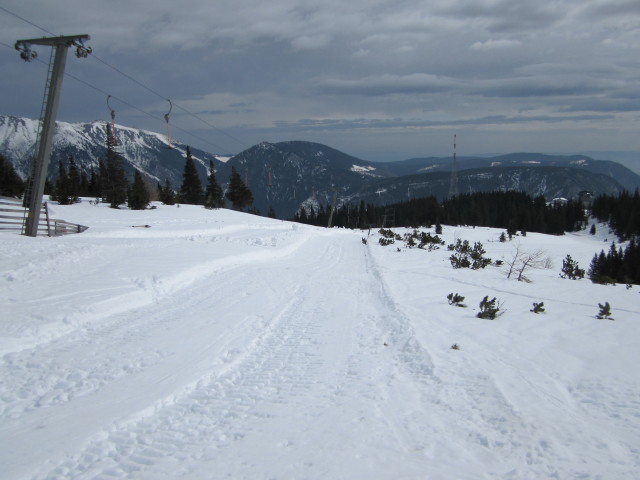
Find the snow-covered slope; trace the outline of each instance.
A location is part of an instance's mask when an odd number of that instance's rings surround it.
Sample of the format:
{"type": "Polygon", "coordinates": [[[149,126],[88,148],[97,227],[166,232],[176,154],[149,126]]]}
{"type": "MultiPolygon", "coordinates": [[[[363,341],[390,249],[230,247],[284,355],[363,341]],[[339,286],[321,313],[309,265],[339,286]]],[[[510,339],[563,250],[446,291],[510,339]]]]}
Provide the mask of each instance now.
{"type": "MultiPolygon", "coordinates": [[[[0,259],[0,355],[0,461],[3,479],[86,479],[103,478],[162,479],[506,479],[578,478],[635,479],[640,468],[640,375],[637,369],[640,316],[639,287],[604,286],[558,278],[562,258],[568,253],[585,268],[593,254],[608,246],[604,238],[581,234],[554,237],[532,234],[518,238],[522,252],[543,249],[555,266],[530,272],[531,284],[509,280],[497,266],[478,271],[451,269],[446,248],[434,251],[379,245],[375,233],[320,229],[224,210],[211,211],[185,205],[142,211],[114,210],[86,202],[68,207],[52,206],[54,216],[91,227],[86,233],[55,238],[31,238],[2,233],[3,253],[0,259]],[[504,302],[505,313],[493,321],[476,319],[477,304],[487,294],[504,302]],[[615,321],[595,319],[599,303],[610,302],[615,321]],[[467,308],[450,307],[445,296],[454,291],[466,297],[467,308]],[[531,314],[532,301],[545,303],[545,314],[531,314]]],[[[489,257],[510,259],[516,242],[499,243],[497,230],[444,227],[447,244],[458,238],[483,242],[489,257]]]]}

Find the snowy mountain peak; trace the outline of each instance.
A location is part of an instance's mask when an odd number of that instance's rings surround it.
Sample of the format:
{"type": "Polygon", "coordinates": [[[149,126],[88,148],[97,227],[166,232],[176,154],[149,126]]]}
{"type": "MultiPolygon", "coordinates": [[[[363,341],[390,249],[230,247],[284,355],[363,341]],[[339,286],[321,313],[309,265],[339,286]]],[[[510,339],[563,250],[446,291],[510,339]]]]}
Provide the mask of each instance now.
{"type": "MultiPolygon", "coordinates": [[[[161,182],[168,178],[174,187],[179,185],[187,145],[172,140],[170,149],[166,135],[115,124],[116,150],[124,159],[126,171],[131,172],[135,169],[145,172],[150,179],[161,182]]],[[[58,160],[66,163],[71,155],[82,170],[87,171],[92,168],[97,168],[106,151],[106,121],[96,121],[85,123],[70,123],[58,121],[54,132],[51,157],[49,165],[49,177],[56,177],[58,160]]],[[[35,145],[40,121],[4,115],[0,117],[0,152],[12,162],[18,174],[23,178],[27,178],[31,167],[30,163],[35,154],[35,145]]],[[[191,148],[192,155],[198,166],[202,179],[206,178],[209,161],[219,162],[216,156],[195,148],[191,148]]]]}

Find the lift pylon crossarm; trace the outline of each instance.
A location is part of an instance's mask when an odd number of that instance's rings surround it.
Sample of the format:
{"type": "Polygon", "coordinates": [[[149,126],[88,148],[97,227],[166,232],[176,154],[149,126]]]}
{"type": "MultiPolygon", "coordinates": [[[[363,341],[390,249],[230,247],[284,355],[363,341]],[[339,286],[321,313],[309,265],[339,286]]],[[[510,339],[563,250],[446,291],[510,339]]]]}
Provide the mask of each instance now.
{"type": "Polygon", "coordinates": [[[59,46],[76,46],[76,56],[79,58],[85,58],[92,53],[91,47],[86,47],[83,42],[90,39],[90,36],[86,34],[82,34],[78,35],[51,37],[45,37],[39,38],[18,40],[15,44],[15,49],[20,51],[20,57],[26,61],[31,61],[37,57],[37,53],[31,49],[31,45],[40,45],[56,47],[59,46]]]}
{"type": "Polygon", "coordinates": [[[76,35],[52,37],[44,37],[31,39],[17,40],[16,43],[16,48],[20,45],[35,45],[56,46],[60,45],[73,46],[77,46],[78,43],[83,45],[84,41],[90,39],[89,34],[82,34],[80,35],[76,35]]]}

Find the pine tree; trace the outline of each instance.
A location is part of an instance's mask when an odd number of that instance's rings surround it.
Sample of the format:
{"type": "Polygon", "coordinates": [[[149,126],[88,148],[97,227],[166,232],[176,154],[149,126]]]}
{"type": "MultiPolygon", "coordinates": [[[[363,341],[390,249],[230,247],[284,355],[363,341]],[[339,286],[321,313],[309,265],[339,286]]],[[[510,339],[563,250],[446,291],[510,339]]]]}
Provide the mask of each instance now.
{"type": "Polygon", "coordinates": [[[303,206],[300,210],[299,217],[299,223],[308,224],[309,222],[306,210],[303,206]]]}
{"type": "MultiPolygon", "coordinates": [[[[93,167],[91,167],[88,188],[88,195],[96,198],[97,199],[101,197],[100,177],[100,173],[96,173],[93,167]]],[[[103,172],[104,168],[102,160],[99,160],[99,168],[98,172],[103,172]]]]}
{"type": "Polygon", "coordinates": [[[138,170],[135,170],[133,183],[128,196],[128,205],[131,210],[144,210],[148,205],[150,201],[150,194],[143,180],[142,176],[138,170]]]}
{"type": "Polygon", "coordinates": [[[81,195],[81,181],[80,174],[74,159],[73,156],[69,156],[68,175],[68,191],[70,203],[74,203],[78,202],[81,195]]]}
{"type": "Polygon", "coordinates": [[[529,310],[532,312],[537,314],[540,313],[545,313],[544,302],[539,302],[541,303],[534,302],[533,305],[533,309],[529,310]]]}
{"type": "Polygon", "coordinates": [[[613,318],[611,318],[611,308],[609,302],[605,302],[604,306],[603,304],[598,303],[598,307],[600,308],[599,312],[596,316],[597,319],[604,319],[613,320],[613,318]]]}
{"type": "Polygon", "coordinates": [[[578,263],[573,260],[570,255],[567,254],[566,258],[563,261],[563,266],[560,275],[562,278],[566,278],[574,280],[584,278],[585,272],[583,269],[580,269],[578,263]]]}
{"type": "Polygon", "coordinates": [[[60,159],[58,165],[58,176],[55,183],[55,194],[51,199],[57,201],[59,205],[68,205],[72,203],[69,191],[70,190],[69,179],[63,163],[60,159]]]}
{"type": "Polygon", "coordinates": [[[496,304],[496,300],[495,296],[492,300],[487,299],[489,298],[486,295],[479,305],[479,312],[475,315],[479,318],[486,319],[495,319],[501,307],[501,303],[496,304]]]}
{"type": "Polygon", "coordinates": [[[109,203],[111,208],[119,208],[120,205],[126,202],[127,198],[128,183],[125,175],[122,157],[115,151],[112,138],[110,131],[110,124],[106,123],[106,138],[107,150],[105,162],[102,166],[104,171],[100,172],[101,194],[105,202],[109,203]]]}
{"type": "Polygon", "coordinates": [[[203,204],[203,196],[202,185],[193,159],[189,148],[187,145],[186,153],[186,157],[181,188],[178,196],[180,203],[199,205],[203,204]]]}
{"type": "Polygon", "coordinates": [[[225,200],[223,191],[216,178],[213,162],[210,160],[208,180],[207,186],[205,192],[205,208],[211,209],[224,207],[225,200]]]}
{"type": "Polygon", "coordinates": [[[459,307],[463,307],[467,306],[462,303],[464,301],[465,297],[460,295],[457,293],[451,293],[447,295],[447,300],[448,298],[449,305],[454,305],[459,307]]]}
{"type": "Polygon", "coordinates": [[[90,195],[89,191],[89,178],[86,172],[87,171],[82,170],[80,173],[80,196],[84,196],[85,197],[90,195]]]}
{"type": "Polygon", "coordinates": [[[168,178],[166,177],[164,187],[158,184],[158,191],[159,199],[163,204],[168,205],[175,205],[176,199],[175,193],[168,178]]]}
{"type": "Polygon", "coordinates": [[[241,210],[253,203],[253,196],[251,192],[242,180],[236,169],[232,165],[232,170],[229,182],[229,188],[225,195],[226,198],[232,203],[232,207],[237,210],[241,210]]]}

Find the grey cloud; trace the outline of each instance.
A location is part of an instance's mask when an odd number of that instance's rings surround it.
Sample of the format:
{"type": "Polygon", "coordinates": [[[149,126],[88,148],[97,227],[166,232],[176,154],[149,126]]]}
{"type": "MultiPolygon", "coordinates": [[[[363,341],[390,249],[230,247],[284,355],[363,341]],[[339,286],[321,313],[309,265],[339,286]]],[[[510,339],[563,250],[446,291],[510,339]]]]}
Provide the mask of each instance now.
{"type": "Polygon", "coordinates": [[[370,119],[358,118],[346,120],[342,119],[305,119],[294,122],[280,121],[274,122],[274,127],[293,131],[318,130],[386,129],[405,128],[456,127],[466,126],[501,125],[544,123],[581,122],[600,120],[607,120],[613,118],[613,115],[601,114],[583,114],[579,115],[548,115],[514,116],[496,115],[444,121],[426,120],[380,119],[370,119]]]}
{"type": "Polygon", "coordinates": [[[399,75],[387,74],[374,77],[368,77],[360,79],[340,80],[342,79],[329,79],[319,82],[318,89],[323,92],[333,94],[374,96],[396,94],[434,93],[446,91],[454,88],[456,82],[450,79],[422,73],[417,73],[408,75],[399,75]]]}
{"type": "Polygon", "coordinates": [[[533,78],[510,79],[486,82],[481,82],[477,88],[472,88],[473,93],[488,97],[524,98],[533,97],[558,97],[592,95],[605,91],[606,87],[578,78],[552,78],[537,77],[533,78]]]}
{"type": "Polygon", "coordinates": [[[640,112],[640,97],[628,98],[596,97],[598,98],[586,98],[572,101],[566,106],[556,110],[560,113],[583,112],[605,112],[609,114],[631,112],[640,112]]]}
{"type": "Polygon", "coordinates": [[[549,2],[531,2],[507,0],[496,1],[476,0],[457,1],[441,10],[442,13],[452,18],[481,21],[485,23],[488,32],[501,33],[515,32],[543,28],[548,28],[558,22],[563,15],[564,9],[549,2]]]}
{"type": "Polygon", "coordinates": [[[613,0],[598,4],[587,4],[584,8],[584,12],[587,16],[598,19],[604,17],[631,16],[640,16],[640,3],[635,0],[627,0],[617,1],[613,0]]]}
{"type": "MultiPolygon", "coordinates": [[[[593,135],[579,133],[588,122],[600,122],[598,127],[617,131],[633,122],[631,117],[638,109],[639,66],[638,0],[541,0],[534,2],[522,0],[326,0],[319,2],[292,0],[216,0],[133,2],[94,2],[90,7],[78,0],[59,0],[55,2],[4,0],[3,6],[58,34],[90,33],[95,54],[160,93],[161,99],[93,59],[68,61],[67,71],[100,89],[159,117],[159,121],[117,103],[118,121],[161,132],[167,97],[185,106],[222,130],[232,130],[235,137],[260,140],[321,138],[329,144],[357,134],[362,145],[386,142],[385,149],[400,152],[408,144],[419,144],[422,129],[441,132],[451,128],[498,131],[500,125],[510,125],[511,138],[526,138],[534,125],[554,124],[578,133],[572,143],[578,147],[581,139],[593,146],[593,135]]],[[[47,66],[21,64],[13,49],[0,49],[1,85],[5,94],[4,113],[37,116],[47,66]]],[[[66,78],[59,119],[70,121],[91,120],[108,116],[104,94],[66,78]]],[[[0,40],[11,46],[16,39],[45,35],[41,30],[0,13],[0,40]]],[[[197,128],[197,119],[175,110],[171,120],[183,128],[197,128]]],[[[640,137],[630,126],[624,137],[627,150],[640,146],[640,137]]],[[[501,132],[490,141],[507,146],[501,132]]],[[[616,148],[621,144],[622,133],[618,133],[616,148]]],[[[531,145],[541,140],[531,135],[531,145]]]]}

